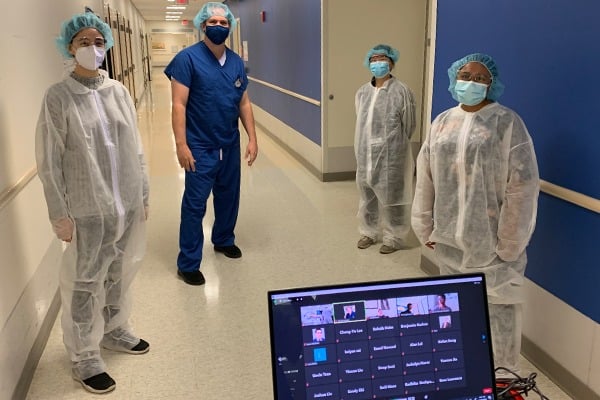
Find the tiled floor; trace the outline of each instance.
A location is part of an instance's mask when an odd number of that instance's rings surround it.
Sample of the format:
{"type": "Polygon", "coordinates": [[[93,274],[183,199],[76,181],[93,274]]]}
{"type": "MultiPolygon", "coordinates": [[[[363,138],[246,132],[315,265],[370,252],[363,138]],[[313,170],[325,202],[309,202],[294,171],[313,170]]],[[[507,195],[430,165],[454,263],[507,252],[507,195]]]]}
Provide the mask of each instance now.
{"type": "MultiPolygon", "coordinates": [[[[419,268],[420,251],[418,247],[383,256],[379,254],[376,246],[363,251],[356,248],[357,235],[356,220],[357,195],[354,182],[322,183],[259,131],[259,157],[253,167],[243,166],[240,212],[236,232],[237,243],[244,251],[242,259],[232,260],[214,252],[207,242],[202,268],[207,280],[206,285],[199,287],[188,286],[176,277],[176,264],[180,200],[183,186],[182,175],[176,163],[170,123],[170,93],[167,79],[157,69],[152,82],[152,88],[139,112],[140,129],[143,135],[151,177],[151,214],[148,224],[148,248],[144,263],[134,283],[134,304],[132,323],[137,333],[151,343],[151,352],[137,356],[107,351],[103,354],[111,375],[117,381],[117,389],[103,397],[114,399],[272,399],[266,290],[276,288],[371,280],[378,280],[424,275],[419,268]]],[[[70,364],[62,344],[61,328],[58,322],[54,327],[33,379],[27,399],[34,400],[99,398],[87,392],[70,377],[70,364]]],[[[544,376],[538,375],[537,382],[542,392],[551,400],[570,400],[566,395],[544,376]]],[[[210,234],[213,207],[209,207],[204,224],[205,233],[210,234]]],[[[523,358],[522,371],[527,374],[537,369],[523,358]]]]}

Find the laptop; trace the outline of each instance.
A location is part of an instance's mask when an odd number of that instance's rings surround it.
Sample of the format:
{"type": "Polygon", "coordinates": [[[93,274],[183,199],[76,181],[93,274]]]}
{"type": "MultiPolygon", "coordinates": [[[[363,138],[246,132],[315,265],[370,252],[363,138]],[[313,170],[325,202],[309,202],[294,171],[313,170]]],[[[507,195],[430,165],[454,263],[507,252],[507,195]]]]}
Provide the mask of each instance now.
{"type": "Polygon", "coordinates": [[[495,400],[495,379],[485,281],[483,273],[457,275],[413,278],[408,279],[274,290],[268,292],[271,356],[274,398],[278,400],[339,399],[348,400],[371,399],[418,400],[495,400]]]}

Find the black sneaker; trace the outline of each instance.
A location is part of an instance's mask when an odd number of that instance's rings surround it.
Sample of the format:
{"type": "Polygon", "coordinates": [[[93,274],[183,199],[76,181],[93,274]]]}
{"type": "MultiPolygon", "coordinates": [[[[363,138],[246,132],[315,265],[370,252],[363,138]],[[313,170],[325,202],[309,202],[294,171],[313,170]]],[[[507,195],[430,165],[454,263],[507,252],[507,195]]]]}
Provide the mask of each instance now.
{"type": "Polygon", "coordinates": [[[88,391],[92,393],[100,394],[109,392],[115,389],[117,383],[105,372],[86,379],[81,379],[74,374],[72,378],[81,383],[84,388],[88,391]]]}
{"type": "Polygon", "coordinates": [[[229,246],[214,246],[214,250],[217,252],[223,253],[226,257],[233,258],[239,258],[243,255],[242,254],[241,250],[236,245],[233,245],[229,246]]]}
{"type": "Polygon", "coordinates": [[[128,351],[126,351],[127,353],[134,354],[143,354],[148,352],[150,348],[150,347],[149,343],[144,340],[140,338],[140,342],[135,346],[128,351]]]}
{"type": "Polygon", "coordinates": [[[136,336],[131,332],[121,327],[119,327],[104,335],[101,344],[103,348],[114,351],[132,354],[143,354],[149,351],[150,346],[148,342],[136,336]],[[136,344],[133,347],[132,344],[136,344]]]}
{"type": "Polygon", "coordinates": [[[186,283],[190,285],[202,285],[205,283],[205,279],[203,275],[200,271],[185,272],[178,269],[178,276],[180,276],[184,281],[186,283]]]}
{"type": "Polygon", "coordinates": [[[126,353],[131,354],[135,354],[135,355],[147,353],[149,351],[150,347],[149,343],[144,340],[140,338],[139,343],[129,350],[127,347],[120,343],[113,343],[103,342],[102,347],[109,350],[126,353]]]}

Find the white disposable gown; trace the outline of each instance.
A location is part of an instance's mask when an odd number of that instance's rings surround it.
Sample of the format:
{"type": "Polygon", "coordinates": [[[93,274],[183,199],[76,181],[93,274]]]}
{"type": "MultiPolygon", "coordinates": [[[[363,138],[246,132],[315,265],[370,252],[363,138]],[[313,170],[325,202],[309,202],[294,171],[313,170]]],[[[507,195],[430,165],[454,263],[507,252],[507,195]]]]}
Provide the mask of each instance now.
{"type": "Polygon", "coordinates": [[[383,232],[383,244],[398,248],[402,245],[410,229],[410,205],[412,201],[414,165],[410,141],[415,128],[415,106],[414,97],[407,85],[392,76],[382,87],[377,88],[370,82],[360,87],[355,95],[355,107],[357,116],[354,147],[357,164],[356,181],[360,197],[358,214],[360,235],[376,239],[380,236],[380,225],[383,232]]]}
{"type": "Polygon", "coordinates": [[[130,310],[129,288],[145,249],[145,211],[148,205],[148,181],[140,137],[137,128],[136,112],[127,89],[119,82],[109,79],[105,72],[101,71],[105,77],[103,83],[93,91],[70,77],[50,87],[45,94],[36,130],[36,157],[39,177],[43,184],[50,220],[53,224],[66,218],[73,220],[75,226],[72,240],[63,255],[60,277],[60,286],[62,302],[62,325],[65,345],[79,377],[85,379],[106,371],[98,349],[105,333],[109,337],[130,337],[128,321],[130,310]]]}
{"type": "Polygon", "coordinates": [[[535,228],[539,187],[538,167],[532,141],[522,120],[515,112],[497,103],[491,103],[476,112],[467,112],[458,106],[441,113],[435,120],[417,158],[417,177],[412,214],[412,226],[421,243],[435,242],[435,253],[442,274],[484,272],[486,276],[496,365],[513,369],[517,368],[521,332],[520,305],[523,301],[522,289],[527,258],[525,249],[535,228]]]}

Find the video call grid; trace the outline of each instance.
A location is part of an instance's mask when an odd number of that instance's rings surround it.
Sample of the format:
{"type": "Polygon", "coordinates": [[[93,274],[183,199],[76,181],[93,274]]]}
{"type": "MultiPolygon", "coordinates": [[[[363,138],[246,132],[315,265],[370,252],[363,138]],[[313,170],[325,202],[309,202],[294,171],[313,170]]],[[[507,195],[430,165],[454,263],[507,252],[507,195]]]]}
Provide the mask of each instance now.
{"type": "Polygon", "coordinates": [[[305,351],[304,355],[306,371],[307,398],[369,398],[373,395],[377,396],[402,395],[466,385],[460,328],[460,317],[457,292],[406,298],[369,300],[309,306],[301,308],[305,351]],[[403,365],[397,365],[400,359],[403,365]]]}

